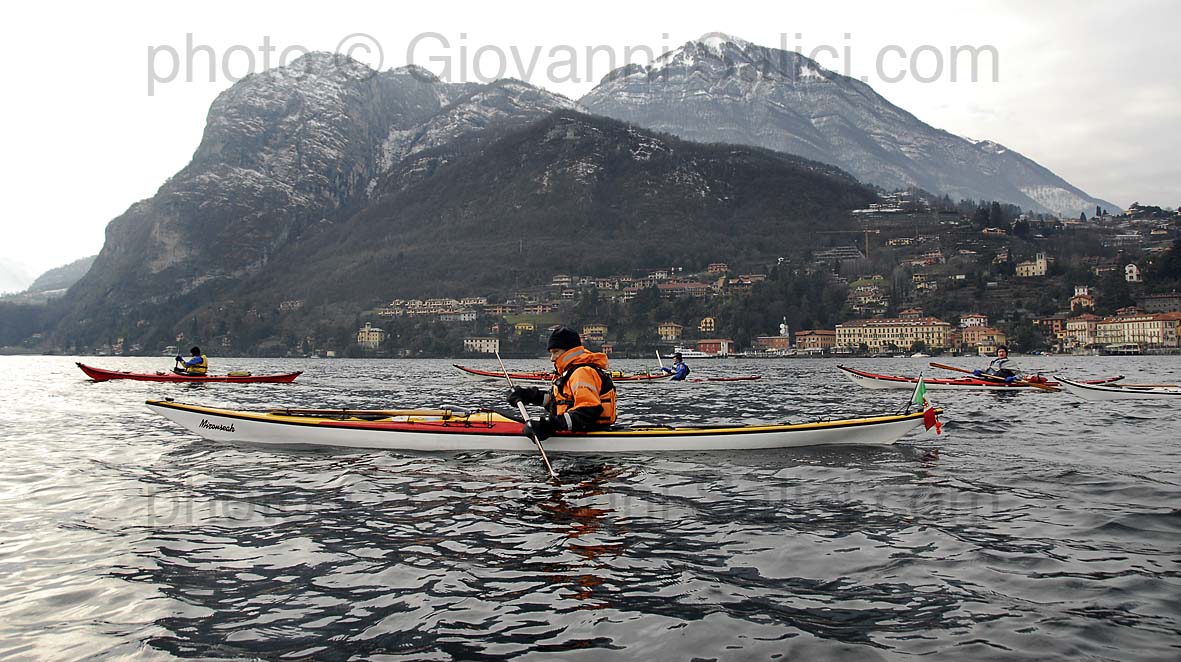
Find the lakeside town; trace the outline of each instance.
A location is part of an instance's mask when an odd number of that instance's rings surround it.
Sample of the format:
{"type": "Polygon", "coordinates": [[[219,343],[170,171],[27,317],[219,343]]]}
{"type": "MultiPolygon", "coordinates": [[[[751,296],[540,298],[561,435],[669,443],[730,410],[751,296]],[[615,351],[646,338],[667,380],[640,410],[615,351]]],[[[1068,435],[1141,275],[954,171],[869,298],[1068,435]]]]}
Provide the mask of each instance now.
{"type": "MultiPolygon", "coordinates": [[[[605,275],[567,272],[528,275],[529,284],[505,291],[472,292],[462,296],[389,299],[364,309],[302,298],[226,300],[157,334],[154,342],[113,334],[106,343],[49,346],[40,331],[4,348],[5,353],[59,352],[102,355],[175,355],[176,349],[196,344],[219,356],[362,357],[535,356],[551,329],[560,324],[577,329],[586,342],[616,357],[642,357],[678,351],[693,357],[895,356],[952,354],[991,355],[1002,345],[1019,352],[1094,354],[1171,353],[1181,351],[1181,210],[1136,204],[1115,215],[1100,206],[1091,217],[1066,218],[1027,214],[1010,205],[949,201],[918,192],[881,193],[876,203],[851,212],[846,230],[816,230],[799,251],[737,262],[703,261],[605,275]]],[[[153,327],[152,319],[132,322],[135,331],[153,327]]],[[[43,295],[50,301],[66,292],[65,286],[43,295]]]]}
{"type": "MultiPolygon", "coordinates": [[[[991,355],[1003,344],[1024,352],[1083,353],[1166,353],[1181,349],[1181,293],[1154,288],[1170,275],[1162,268],[1181,235],[1181,217],[1174,211],[1136,205],[1116,216],[1098,208],[1093,218],[1063,219],[1015,215],[1007,222],[995,203],[974,215],[932,209],[928,202],[902,193],[883,195],[879,203],[854,213],[859,229],[831,233],[848,237],[803,257],[785,256],[767,265],[732,265],[718,260],[698,270],[673,265],[641,273],[604,276],[553,273],[546,284],[501,295],[481,294],[455,298],[395,299],[359,314],[352,331],[272,340],[265,353],[294,356],[398,356],[532,354],[555,325],[569,324],[579,331],[586,342],[614,356],[650,356],[652,351],[687,353],[694,357],[888,356],[919,354],[991,355]],[[777,279],[807,278],[845,293],[832,325],[794,325],[787,315],[764,310],[765,328],[738,330],[729,311],[777,279]],[[440,340],[431,350],[405,342],[427,329],[440,340]],[[654,312],[644,324],[621,312],[630,306],[654,312]]],[[[299,315],[306,302],[296,299],[280,302],[272,316],[299,315]]],[[[213,351],[240,352],[230,334],[214,339],[213,351]]],[[[180,333],[174,348],[195,340],[180,333]]],[[[116,342],[106,351],[125,353],[116,342]]]]}

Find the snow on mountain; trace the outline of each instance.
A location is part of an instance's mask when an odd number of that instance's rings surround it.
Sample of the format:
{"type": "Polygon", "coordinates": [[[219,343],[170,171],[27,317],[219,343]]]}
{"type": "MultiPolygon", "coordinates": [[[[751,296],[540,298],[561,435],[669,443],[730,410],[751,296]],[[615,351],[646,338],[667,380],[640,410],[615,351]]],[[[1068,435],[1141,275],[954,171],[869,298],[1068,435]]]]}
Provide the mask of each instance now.
{"type": "MultiPolygon", "coordinates": [[[[454,99],[423,123],[408,129],[393,126],[381,146],[379,175],[387,173],[410,158],[429,158],[428,153],[462,139],[475,138],[488,129],[521,127],[562,109],[574,109],[576,105],[572,100],[516,80],[502,79],[479,87],[454,99]]],[[[369,184],[370,192],[378,185],[376,176],[369,184]]],[[[415,164],[414,170],[424,171],[422,164],[415,164]]]]}
{"type": "Polygon", "coordinates": [[[841,167],[863,181],[891,189],[915,186],[956,198],[1006,201],[1037,211],[1073,216],[1098,204],[1114,209],[1117,205],[1094,198],[1024,156],[992,141],[966,139],[932,127],[883,98],[865,83],[828,70],[799,53],[758,46],[721,33],[710,33],[658,58],[650,66],[630,65],[611,72],[579,103],[589,111],[701,142],[726,142],[758,146],[799,155],[841,167]]]}

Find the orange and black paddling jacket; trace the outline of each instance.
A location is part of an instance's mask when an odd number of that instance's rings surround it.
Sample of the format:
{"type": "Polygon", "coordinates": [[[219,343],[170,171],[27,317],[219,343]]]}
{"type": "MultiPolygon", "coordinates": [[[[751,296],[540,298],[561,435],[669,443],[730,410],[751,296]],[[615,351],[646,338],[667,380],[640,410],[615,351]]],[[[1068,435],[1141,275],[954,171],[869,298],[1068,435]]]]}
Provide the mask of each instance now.
{"type": "Polygon", "coordinates": [[[616,391],[609,373],[607,356],[603,353],[591,352],[581,345],[563,352],[554,363],[559,375],[543,404],[551,415],[565,418],[565,428],[574,431],[609,427],[616,421],[616,391]]]}

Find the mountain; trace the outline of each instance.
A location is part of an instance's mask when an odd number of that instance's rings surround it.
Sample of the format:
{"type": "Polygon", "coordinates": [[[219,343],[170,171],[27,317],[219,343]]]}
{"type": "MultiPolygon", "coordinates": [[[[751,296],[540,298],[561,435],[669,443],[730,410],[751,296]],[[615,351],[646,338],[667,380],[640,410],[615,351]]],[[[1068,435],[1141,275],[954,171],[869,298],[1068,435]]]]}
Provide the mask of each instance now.
{"type": "Polygon", "coordinates": [[[117,336],[148,348],[185,330],[192,337],[260,337],[280,332],[264,320],[284,301],[297,300],[309,319],[342,319],[398,295],[479,294],[571,269],[624,270],[686,258],[704,262],[741,254],[773,255],[800,249],[799,235],[809,226],[848,224],[848,209],[870,203],[874,194],[837,168],[758,148],[699,145],[574,111],[570,100],[513,80],[484,85],[444,83],[416,66],[381,73],[332,54],[310,54],[284,68],[248,76],[217,97],[210,109],[203,137],[190,163],[166,182],[153,197],[136,203],[109,224],[103,249],[88,272],[67,293],[54,341],[66,347],[112,342],[117,336]]]}
{"type": "MultiPolygon", "coordinates": [[[[499,130],[482,144],[449,145],[428,177],[413,179],[420,165],[412,162],[393,172],[374,193],[374,202],[349,221],[303,243],[288,265],[300,265],[297,291],[311,303],[341,298],[332,274],[349,273],[349,296],[362,300],[421,295],[454,296],[546,284],[555,272],[606,276],[652,265],[679,264],[705,267],[710,261],[774,261],[776,256],[796,253],[808,244],[807,231],[820,227],[848,227],[849,210],[875,200],[873,192],[836,168],[788,155],[750,147],[701,145],[603,118],[563,109],[519,130],[499,130]]],[[[268,287],[260,285],[257,291],[278,290],[298,278],[279,269],[268,287]]]]}
{"type": "Polygon", "coordinates": [[[759,46],[719,33],[712,33],[661,56],[651,66],[629,65],[612,71],[579,102],[588,111],[696,141],[753,145],[798,155],[840,167],[865,182],[889,189],[916,187],[959,199],[1007,201],[1033,211],[1075,216],[1084,211],[1090,214],[1097,204],[1115,210],[1117,205],[1092,197],[1023,155],[991,141],[974,141],[934,128],[886,100],[863,82],[830,71],[799,53],[759,46]]]}
{"type": "Polygon", "coordinates": [[[96,256],[91,256],[74,261],[67,265],[49,270],[38,277],[25,289],[19,293],[0,294],[0,302],[24,304],[42,305],[65,294],[68,289],[85,275],[94,261],[96,256]]]}
{"type": "Polygon", "coordinates": [[[83,277],[89,270],[97,256],[89,256],[75,261],[63,266],[49,270],[37,277],[27,289],[28,293],[44,293],[67,289],[83,277]]]}

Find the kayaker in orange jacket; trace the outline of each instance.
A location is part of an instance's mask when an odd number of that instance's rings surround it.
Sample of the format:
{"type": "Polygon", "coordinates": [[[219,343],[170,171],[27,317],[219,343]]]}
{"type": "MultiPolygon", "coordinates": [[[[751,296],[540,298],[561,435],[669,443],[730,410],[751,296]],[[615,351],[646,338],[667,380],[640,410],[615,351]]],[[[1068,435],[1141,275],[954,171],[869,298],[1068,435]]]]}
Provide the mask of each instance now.
{"type": "Polygon", "coordinates": [[[519,403],[545,407],[548,414],[528,420],[523,432],[527,436],[535,434],[540,441],[559,431],[583,431],[610,427],[616,421],[616,393],[608,368],[608,360],[605,354],[591,351],[584,347],[577,332],[565,327],[559,327],[551,334],[547,347],[558,377],[549,389],[515,386],[508,394],[508,403],[515,407],[519,403]]]}

